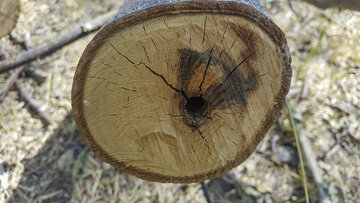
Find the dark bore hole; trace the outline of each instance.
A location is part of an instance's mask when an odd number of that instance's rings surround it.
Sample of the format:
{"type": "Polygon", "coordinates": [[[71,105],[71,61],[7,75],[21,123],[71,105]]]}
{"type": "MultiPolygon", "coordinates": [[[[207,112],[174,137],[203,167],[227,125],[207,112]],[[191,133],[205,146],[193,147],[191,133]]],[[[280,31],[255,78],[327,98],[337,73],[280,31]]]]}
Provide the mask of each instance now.
{"type": "Polygon", "coordinates": [[[186,103],[185,108],[189,113],[193,113],[193,114],[197,113],[201,113],[205,110],[207,103],[203,98],[199,97],[192,97],[188,99],[186,103]]]}

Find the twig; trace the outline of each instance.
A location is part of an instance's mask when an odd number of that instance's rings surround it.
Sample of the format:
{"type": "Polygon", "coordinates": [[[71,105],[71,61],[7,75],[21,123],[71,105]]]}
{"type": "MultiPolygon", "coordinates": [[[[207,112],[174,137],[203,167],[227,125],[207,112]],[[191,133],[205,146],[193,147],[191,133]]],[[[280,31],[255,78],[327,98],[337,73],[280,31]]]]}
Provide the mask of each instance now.
{"type": "Polygon", "coordinates": [[[26,39],[22,39],[16,32],[11,32],[10,36],[9,34],[10,40],[11,40],[13,44],[17,44],[20,45],[23,50],[27,50],[33,47],[33,43],[32,43],[31,39],[30,35],[31,36],[29,31],[27,31],[24,38],[26,39]]]}
{"type": "MultiPolygon", "coordinates": [[[[18,68],[13,72],[11,72],[11,76],[8,80],[6,87],[2,92],[0,95],[0,104],[1,104],[8,94],[11,89],[14,85],[22,72],[30,66],[30,64],[27,64],[18,68]]],[[[23,50],[29,50],[31,47],[32,49],[32,43],[29,32],[26,33],[25,38],[23,41],[15,32],[12,32],[10,35],[11,42],[12,40],[14,44],[20,44],[23,50]]]]}
{"type": "Polygon", "coordinates": [[[288,0],[288,5],[291,11],[294,13],[296,17],[300,17],[300,16],[295,10],[293,4],[293,0],[288,0]]]}
{"type": "Polygon", "coordinates": [[[119,11],[113,10],[100,16],[91,21],[75,26],[72,30],[65,34],[53,39],[47,43],[23,53],[13,59],[7,60],[0,63],[0,73],[2,73],[10,70],[41,57],[45,56],[70,43],[80,38],[85,36],[90,33],[96,31],[101,28],[101,26],[111,19],[119,11]]]}
{"type": "Polygon", "coordinates": [[[331,203],[329,195],[326,187],[323,181],[320,171],[320,169],[317,164],[316,160],[313,155],[313,153],[310,146],[311,146],[309,141],[307,137],[305,136],[299,136],[299,140],[302,148],[303,148],[304,157],[306,161],[311,172],[315,182],[319,190],[319,202],[322,203],[331,203]]]}
{"type": "Polygon", "coordinates": [[[44,72],[40,71],[32,70],[25,68],[23,72],[24,72],[24,77],[27,78],[32,78],[38,82],[38,83],[42,83],[48,76],[48,74],[44,72]]]}
{"type": "MultiPolygon", "coordinates": [[[[295,123],[293,119],[292,113],[289,106],[288,101],[286,101],[291,121],[296,139],[297,145],[298,150],[302,148],[302,154],[299,150],[299,155],[302,167],[302,170],[304,170],[303,166],[303,162],[302,155],[303,154],[308,166],[308,167],[314,178],[314,180],[319,192],[319,202],[322,203],[331,203],[327,188],[323,182],[322,175],[321,177],[320,169],[317,164],[316,160],[312,151],[310,143],[307,137],[303,135],[299,134],[298,136],[295,126],[296,128],[295,123]]],[[[304,172],[304,176],[306,175],[304,172]]],[[[304,180],[306,181],[306,177],[304,180]]]]}
{"type": "Polygon", "coordinates": [[[302,89],[299,99],[298,98],[298,103],[299,103],[306,98],[309,94],[310,86],[309,86],[311,78],[312,73],[312,69],[310,68],[309,68],[306,74],[306,76],[302,89]]]}
{"type": "MultiPolygon", "coordinates": [[[[26,64],[18,68],[12,73],[11,72],[11,76],[8,81],[5,89],[0,95],[0,103],[2,103],[8,93],[14,85],[18,91],[20,95],[24,100],[26,102],[30,105],[31,108],[37,112],[46,124],[51,124],[54,122],[53,121],[49,115],[45,112],[40,109],[40,102],[37,101],[31,98],[21,87],[17,82],[17,80],[22,72],[30,66],[30,64],[26,64]]],[[[20,40],[18,36],[14,35],[12,39],[14,42],[19,43],[21,42],[23,49],[28,50],[32,45],[30,38],[30,34],[26,36],[24,41],[20,40]]]]}
{"type": "Polygon", "coordinates": [[[28,103],[32,109],[36,111],[43,120],[48,124],[52,124],[53,122],[52,118],[49,115],[49,114],[41,110],[41,106],[40,106],[38,101],[34,99],[32,99],[22,87],[17,83],[15,83],[15,87],[16,87],[19,93],[20,97],[21,97],[25,100],[24,101],[28,103]]]}
{"type": "Polygon", "coordinates": [[[204,195],[207,201],[207,203],[212,203],[211,199],[210,199],[208,191],[206,186],[203,180],[201,183],[201,186],[204,193],[204,195]]]}
{"type": "Polygon", "coordinates": [[[8,80],[7,85],[4,85],[7,87],[1,92],[0,97],[0,104],[1,104],[8,94],[8,93],[16,82],[19,77],[19,76],[23,70],[24,70],[25,66],[20,66],[22,67],[17,68],[8,80]]]}
{"type": "Polygon", "coordinates": [[[297,133],[296,126],[293,117],[292,112],[289,104],[287,99],[286,101],[287,108],[289,115],[289,116],[295,137],[298,153],[300,161],[302,176],[302,180],[303,182],[305,195],[306,201],[308,203],[310,202],[309,199],[308,191],[307,186],[307,178],[305,170],[304,163],[302,155],[302,151],[299,139],[299,135],[297,133]]]}
{"type": "Polygon", "coordinates": [[[332,108],[337,110],[338,111],[342,112],[348,115],[353,115],[360,116],[360,109],[359,109],[351,104],[349,104],[346,100],[345,103],[341,104],[343,103],[325,103],[332,108]]]}

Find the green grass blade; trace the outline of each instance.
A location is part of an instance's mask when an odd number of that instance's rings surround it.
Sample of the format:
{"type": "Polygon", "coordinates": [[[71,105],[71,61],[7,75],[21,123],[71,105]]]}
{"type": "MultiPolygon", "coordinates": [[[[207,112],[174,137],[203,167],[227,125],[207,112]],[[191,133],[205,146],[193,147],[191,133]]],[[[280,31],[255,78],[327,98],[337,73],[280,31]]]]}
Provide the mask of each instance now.
{"type": "Polygon", "coordinates": [[[86,152],[88,149],[86,146],[80,153],[78,156],[72,169],[72,179],[73,193],[77,192],[76,191],[76,178],[78,174],[81,167],[83,161],[85,157],[86,152]]]}
{"type": "Polygon", "coordinates": [[[300,161],[301,169],[301,175],[305,193],[306,203],[309,203],[309,196],[307,186],[307,178],[305,169],[304,164],[302,153],[302,150],[299,139],[299,135],[297,133],[296,126],[294,121],[293,116],[288,100],[286,98],[286,104],[289,115],[289,116],[293,130],[294,136],[295,136],[296,144],[300,161]]]}

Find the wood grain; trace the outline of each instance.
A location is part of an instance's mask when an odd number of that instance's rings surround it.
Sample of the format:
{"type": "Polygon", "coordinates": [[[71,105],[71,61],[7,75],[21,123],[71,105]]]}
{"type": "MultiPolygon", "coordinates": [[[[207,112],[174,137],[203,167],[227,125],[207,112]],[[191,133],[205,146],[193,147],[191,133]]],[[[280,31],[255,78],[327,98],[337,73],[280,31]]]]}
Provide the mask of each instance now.
{"type": "Polygon", "coordinates": [[[11,31],[15,26],[17,22],[18,16],[20,12],[20,4],[18,0],[1,0],[0,3],[0,37],[6,35],[11,32],[11,31]]]}
{"type": "Polygon", "coordinates": [[[248,5],[230,2],[184,2],[158,6],[131,14],[114,21],[102,29],[87,47],[79,63],[74,79],[72,95],[72,102],[75,119],[82,135],[92,150],[103,159],[120,169],[147,180],[163,182],[195,182],[221,175],[246,160],[262,139],[274,121],[282,106],[290,85],[291,71],[290,64],[291,60],[284,35],[278,27],[265,16],[248,5]]]}

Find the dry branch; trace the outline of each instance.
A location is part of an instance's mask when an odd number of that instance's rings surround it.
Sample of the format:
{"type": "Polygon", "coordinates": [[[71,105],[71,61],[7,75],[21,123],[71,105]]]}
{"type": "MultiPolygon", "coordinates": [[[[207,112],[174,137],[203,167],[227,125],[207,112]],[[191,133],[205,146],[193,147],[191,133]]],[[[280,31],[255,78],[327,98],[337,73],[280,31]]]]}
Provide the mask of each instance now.
{"type": "Polygon", "coordinates": [[[205,183],[204,182],[203,180],[201,183],[201,187],[203,191],[205,199],[206,199],[207,203],[212,203],[211,199],[210,199],[207,187],[205,183]]]}
{"type": "MultiPolygon", "coordinates": [[[[19,77],[20,77],[21,73],[30,66],[30,64],[26,64],[16,69],[15,71],[11,72],[11,77],[9,78],[5,88],[1,93],[0,96],[0,103],[2,103],[5,98],[8,94],[8,93],[14,85],[19,77]]],[[[10,34],[10,40],[12,40],[14,44],[20,44],[23,50],[28,50],[32,47],[32,43],[30,38],[30,34],[29,31],[26,35],[24,40],[21,39],[20,36],[19,36],[15,34],[14,33],[10,34]]]]}
{"type": "Polygon", "coordinates": [[[15,87],[16,87],[20,96],[31,108],[32,109],[38,113],[39,115],[43,120],[45,122],[48,124],[52,124],[53,122],[52,118],[50,117],[48,113],[42,110],[41,111],[41,106],[38,101],[32,98],[31,97],[18,83],[15,83],[15,87]]]}
{"type": "Polygon", "coordinates": [[[299,141],[303,150],[304,157],[308,166],[309,169],[314,179],[316,185],[319,189],[319,202],[322,203],[331,203],[329,195],[326,187],[323,181],[320,168],[319,168],[313,152],[311,148],[311,145],[306,135],[299,135],[299,141]]]}
{"type": "MultiPolygon", "coordinates": [[[[30,63],[22,66],[18,68],[12,73],[5,90],[1,93],[0,98],[0,104],[7,95],[11,88],[15,85],[16,89],[17,89],[20,96],[25,102],[29,104],[32,109],[37,112],[46,124],[51,124],[54,122],[51,118],[46,112],[42,111],[40,107],[41,107],[40,102],[36,101],[36,100],[31,98],[24,89],[22,89],[20,85],[16,82],[22,72],[30,66],[30,63]]],[[[12,39],[18,42],[21,42],[23,49],[27,50],[32,47],[32,43],[29,34],[27,34],[24,41],[20,40],[18,36],[12,36],[11,34],[11,39],[12,39]]]]}
{"type": "Polygon", "coordinates": [[[1,92],[0,97],[0,104],[2,103],[5,98],[8,94],[8,93],[16,82],[20,75],[23,70],[24,70],[25,66],[20,66],[22,67],[17,68],[8,80],[7,84],[5,85],[5,89],[1,92]]]}
{"type": "MultiPolygon", "coordinates": [[[[324,183],[323,182],[319,167],[318,166],[315,157],[314,153],[312,152],[311,145],[306,136],[300,133],[298,135],[296,128],[295,122],[293,118],[292,112],[291,112],[289,104],[287,102],[287,106],[292,126],[294,130],[294,133],[298,150],[302,172],[304,184],[304,189],[306,194],[307,192],[307,187],[306,185],[307,179],[304,167],[304,162],[302,156],[305,160],[311,173],[314,178],[316,186],[319,188],[319,202],[322,203],[331,203],[330,198],[324,183]]],[[[309,200],[307,196],[307,202],[309,202],[309,200]]],[[[307,194],[305,195],[308,196],[307,194]]]]}
{"type": "Polygon", "coordinates": [[[118,12],[115,9],[98,17],[93,20],[86,23],[82,23],[76,26],[70,31],[54,39],[49,42],[38,47],[25,52],[13,59],[7,60],[0,63],[0,73],[2,73],[10,70],[41,57],[45,56],[70,43],[80,38],[85,36],[90,33],[96,31],[114,16],[118,12]]]}

